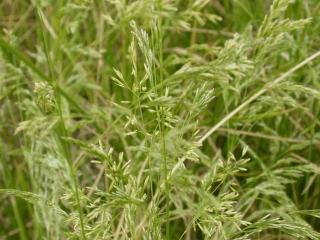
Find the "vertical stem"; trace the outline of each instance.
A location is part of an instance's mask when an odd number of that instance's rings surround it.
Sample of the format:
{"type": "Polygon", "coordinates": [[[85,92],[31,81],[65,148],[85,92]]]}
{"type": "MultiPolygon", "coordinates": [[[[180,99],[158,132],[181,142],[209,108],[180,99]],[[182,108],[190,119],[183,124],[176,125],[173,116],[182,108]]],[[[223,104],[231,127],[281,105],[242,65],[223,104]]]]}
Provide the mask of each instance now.
{"type": "MultiPolygon", "coordinates": [[[[160,105],[160,121],[161,143],[161,150],[163,159],[164,175],[164,180],[166,199],[166,208],[165,206],[166,212],[166,239],[169,240],[170,238],[169,212],[169,191],[167,182],[168,172],[167,154],[166,151],[165,129],[164,121],[165,123],[164,115],[165,113],[162,105],[160,105]]],[[[162,24],[162,20],[159,16],[157,23],[157,38],[158,44],[157,49],[158,47],[159,69],[159,75],[161,86],[161,95],[163,96],[165,93],[165,89],[163,81],[164,81],[163,76],[164,69],[163,68],[163,51],[162,46],[163,48],[162,24]]]]}
{"type": "Polygon", "coordinates": [[[60,126],[56,129],[56,133],[60,142],[69,167],[69,170],[73,181],[75,194],[80,221],[81,235],[83,240],[87,240],[86,239],[84,228],[83,213],[80,200],[78,186],[78,180],[76,175],[76,171],[72,163],[72,155],[70,149],[70,144],[66,141],[62,140],[63,137],[68,137],[68,132],[66,128],[62,113],[61,97],[59,89],[59,85],[56,79],[53,64],[51,60],[46,37],[44,33],[44,29],[42,17],[42,12],[40,8],[37,3],[37,10],[38,16],[40,20],[40,29],[42,37],[46,58],[50,75],[50,82],[54,87],[54,92],[56,100],[56,104],[60,120],[59,125],[60,126]]]}

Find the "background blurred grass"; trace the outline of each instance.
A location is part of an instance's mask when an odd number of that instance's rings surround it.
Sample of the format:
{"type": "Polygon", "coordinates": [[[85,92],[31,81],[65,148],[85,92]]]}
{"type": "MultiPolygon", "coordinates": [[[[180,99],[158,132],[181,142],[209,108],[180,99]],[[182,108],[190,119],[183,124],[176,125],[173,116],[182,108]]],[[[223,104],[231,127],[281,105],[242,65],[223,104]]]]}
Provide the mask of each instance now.
{"type": "Polygon", "coordinates": [[[135,0],[53,0],[1,0],[0,5],[0,185],[1,190],[0,223],[0,239],[287,239],[319,239],[319,153],[319,59],[314,60],[292,74],[242,110],[200,144],[199,139],[248,98],[320,49],[320,2],[316,0],[277,0],[273,1],[261,0],[135,0]]]}

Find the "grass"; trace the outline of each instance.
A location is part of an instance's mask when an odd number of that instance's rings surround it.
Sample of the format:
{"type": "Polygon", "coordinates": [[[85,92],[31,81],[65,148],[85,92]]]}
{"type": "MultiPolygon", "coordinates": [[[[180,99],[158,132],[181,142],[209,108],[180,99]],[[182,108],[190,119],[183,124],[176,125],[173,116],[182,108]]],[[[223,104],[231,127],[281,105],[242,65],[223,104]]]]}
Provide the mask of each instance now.
{"type": "Polygon", "coordinates": [[[318,0],[194,0],[95,0],[2,0],[0,6],[0,239],[82,239],[166,239],[263,240],[320,239],[320,177],[319,79],[320,63],[320,4],[318,0]]]}

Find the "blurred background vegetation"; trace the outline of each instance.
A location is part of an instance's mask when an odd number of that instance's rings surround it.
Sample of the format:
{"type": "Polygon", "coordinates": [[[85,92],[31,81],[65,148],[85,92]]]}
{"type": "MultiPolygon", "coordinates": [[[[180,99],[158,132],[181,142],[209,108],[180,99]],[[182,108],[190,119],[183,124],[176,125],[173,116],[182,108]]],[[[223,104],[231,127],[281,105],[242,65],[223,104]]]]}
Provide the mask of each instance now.
{"type": "Polygon", "coordinates": [[[319,79],[320,59],[311,61],[251,103],[202,142],[201,137],[248,98],[320,49],[320,2],[315,0],[39,0],[0,0],[0,239],[250,239],[319,239],[320,179],[319,79]]]}

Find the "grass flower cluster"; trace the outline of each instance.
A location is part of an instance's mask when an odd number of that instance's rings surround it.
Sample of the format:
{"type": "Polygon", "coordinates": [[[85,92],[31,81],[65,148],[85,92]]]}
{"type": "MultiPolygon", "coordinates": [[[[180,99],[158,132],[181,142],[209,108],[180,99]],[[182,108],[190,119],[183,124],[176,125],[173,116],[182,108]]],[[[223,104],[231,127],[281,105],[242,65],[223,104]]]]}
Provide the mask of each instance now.
{"type": "Polygon", "coordinates": [[[320,46],[320,0],[1,0],[0,8],[0,239],[93,240],[201,240],[267,240],[320,239],[320,46]]]}

